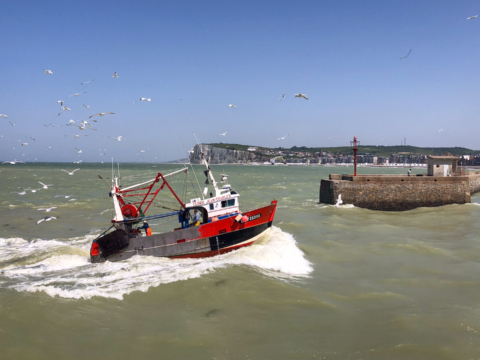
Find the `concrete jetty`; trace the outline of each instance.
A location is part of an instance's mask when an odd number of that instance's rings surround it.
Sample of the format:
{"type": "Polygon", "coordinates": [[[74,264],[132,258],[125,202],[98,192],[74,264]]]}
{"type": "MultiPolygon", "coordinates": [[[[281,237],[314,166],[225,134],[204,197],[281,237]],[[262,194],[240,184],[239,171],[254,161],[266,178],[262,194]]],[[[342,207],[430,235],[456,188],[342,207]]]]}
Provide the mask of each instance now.
{"type": "Polygon", "coordinates": [[[431,207],[452,204],[463,204],[471,202],[471,195],[480,191],[480,172],[458,172],[453,157],[430,157],[429,162],[429,172],[425,174],[419,174],[410,176],[404,175],[349,175],[331,174],[328,179],[321,180],[320,189],[320,203],[335,204],[340,193],[344,204],[352,204],[358,207],[375,210],[392,211],[409,210],[420,207],[431,207]]]}

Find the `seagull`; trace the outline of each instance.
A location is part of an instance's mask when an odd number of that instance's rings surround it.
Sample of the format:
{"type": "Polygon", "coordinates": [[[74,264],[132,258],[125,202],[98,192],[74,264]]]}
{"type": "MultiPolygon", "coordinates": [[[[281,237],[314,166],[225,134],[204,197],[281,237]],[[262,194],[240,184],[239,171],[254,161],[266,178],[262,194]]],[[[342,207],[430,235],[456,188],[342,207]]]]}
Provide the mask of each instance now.
{"type": "Polygon", "coordinates": [[[477,18],[478,16],[479,15],[474,15],[476,16],[468,17],[467,20],[471,20],[477,18]]]}
{"type": "Polygon", "coordinates": [[[50,146],[46,149],[49,150],[51,149],[51,146],[50,146]]]}
{"type": "Polygon", "coordinates": [[[53,123],[51,123],[47,125],[46,124],[42,124],[47,128],[53,123]]]}
{"type": "Polygon", "coordinates": [[[24,163],[26,162],[18,161],[16,159],[13,161],[6,161],[1,164],[9,163],[13,165],[15,165],[17,163],[24,163]]]}
{"type": "Polygon", "coordinates": [[[288,136],[290,135],[288,133],[286,136],[278,138],[277,140],[283,140],[288,136]]]}
{"type": "Polygon", "coordinates": [[[63,100],[58,100],[57,103],[59,103],[62,107],[64,103],[64,101],[63,100]]]}
{"type": "Polygon", "coordinates": [[[7,115],[1,114],[0,113],[0,117],[8,118],[7,117],[7,115]]]}
{"type": "Polygon", "coordinates": [[[53,184],[48,184],[48,185],[41,182],[37,182],[43,186],[43,189],[48,189],[48,186],[53,186],[53,184]]]}
{"type": "Polygon", "coordinates": [[[63,106],[63,110],[70,111],[71,109],[66,106],[63,106]]]}
{"type": "Polygon", "coordinates": [[[75,149],[79,150],[77,151],[77,155],[78,154],[82,153],[83,150],[79,149],[75,147],[75,149]]]}
{"type": "Polygon", "coordinates": [[[284,95],[279,99],[281,101],[285,98],[286,94],[282,94],[284,95]]]}
{"type": "Polygon", "coordinates": [[[114,138],[114,140],[121,141],[122,136],[118,136],[120,137],[114,138]]]}
{"type": "Polygon", "coordinates": [[[113,78],[114,77],[115,78],[119,78],[117,74],[117,72],[114,72],[113,78]]]}
{"type": "Polygon", "coordinates": [[[69,124],[66,125],[70,125],[74,124],[74,120],[72,118],[70,121],[69,119],[69,124]]]}
{"type": "Polygon", "coordinates": [[[116,114],[112,112],[106,112],[104,113],[97,113],[89,117],[90,118],[95,117],[93,116],[100,115],[98,116],[102,117],[107,114],[116,114]]]}
{"type": "Polygon", "coordinates": [[[93,79],[91,80],[90,81],[81,83],[81,85],[90,83],[91,82],[95,80],[93,79]]]}
{"type": "Polygon", "coordinates": [[[83,92],[79,93],[75,93],[69,96],[67,97],[69,97],[73,96],[78,97],[79,94],[85,93],[87,92],[83,92]]]}
{"type": "Polygon", "coordinates": [[[9,121],[9,124],[10,122],[11,126],[15,126],[17,124],[13,124],[13,123],[9,121]]]}
{"type": "MultiPolygon", "coordinates": [[[[74,175],[75,172],[81,169],[78,169],[80,168],[76,169],[71,172],[70,172],[66,170],[61,169],[61,171],[67,172],[69,176],[70,175],[74,175]]],[[[60,195],[58,196],[62,196],[64,195],[60,195]]]]}
{"type": "Polygon", "coordinates": [[[43,69],[43,70],[45,73],[45,75],[51,75],[54,73],[50,70],[47,70],[43,69]]]}
{"type": "Polygon", "coordinates": [[[87,135],[74,135],[75,140],[76,139],[81,136],[89,136],[87,135]]]}
{"type": "Polygon", "coordinates": [[[49,208],[40,208],[35,210],[38,211],[43,211],[50,212],[52,210],[58,208],[56,207],[51,207],[49,208]]]}
{"type": "Polygon", "coordinates": [[[22,143],[21,146],[28,146],[28,143],[22,143]]]}
{"type": "Polygon", "coordinates": [[[229,104],[228,107],[237,108],[235,105],[229,104]]]}
{"type": "Polygon", "coordinates": [[[338,208],[343,202],[341,198],[341,194],[339,194],[338,197],[337,201],[335,205],[335,207],[336,207],[338,208]]]}
{"type": "Polygon", "coordinates": [[[145,153],[145,150],[140,150],[139,153],[145,153]]]}
{"type": "Polygon", "coordinates": [[[149,98],[143,98],[143,97],[139,99],[142,101],[146,101],[150,102],[152,100],[149,98]]]}
{"type": "Polygon", "coordinates": [[[83,162],[83,160],[78,160],[80,161],[75,161],[72,163],[77,164],[81,164],[79,163],[83,162]]]}
{"type": "Polygon", "coordinates": [[[57,113],[56,117],[57,116],[60,116],[61,114],[62,113],[57,113]]]}
{"type": "Polygon", "coordinates": [[[26,191],[30,189],[29,188],[25,189],[24,189],[20,187],[22,190],[22,192],[14,192],[20,195],[26,195],[26,191]]]}
{"type": "Polygon", "coordinates": [[[443,131],[443,128],[437,131],[441,132],[443,131]]]}
{"type": "Polygon", "coordinates": [[[39,189],[32,189],[30,190],[33,194],[34,193],[42,188],[37,188],[39,189]]]}
{"type": "Polygon", "coordinates": [[[56,217],[50,216],[51,217],[46,217],[37,221],[37,225],[38,225],[42,222],[45,221],[49,221],[53,219],[57,219],[56,217]]]}
{"type": "Polygon", "coordinates": [[[29,138],[32,139],[34,141],[36,141],[35,138],[31,137],[29,138]]]}
{"type": "Polygon", "coordinates": [[[90,107],[84,104],[83,105],[84,107],[88,109],[90,107]]]}
{"type": "Polygon", "coordinates": [[[410,49],[409,53],[405,56],[401,58],[400,57],[400,61],[402,59],[408,58],[408,57],[412,51],[412,49],[410,49]]]}
{"type": "Polygon", "coordinates": [[[299,94],[295,94],[295,97],[299,98],[303,98],[307,100],[308,100],[307,96],[305,94],[297,93],[299,94]]]}
{"type": "Polygon", "coordinates": [[[57,197],[64,197],[68,199],[69,198],[73,196],[74,195],[57,195],[53,196],[56,198],[57,197]]]}
{"type": "Polygon", "coordinates": [[[228,133],[226,132],[219,134],[219,136],[224,136],[228,133]]]}

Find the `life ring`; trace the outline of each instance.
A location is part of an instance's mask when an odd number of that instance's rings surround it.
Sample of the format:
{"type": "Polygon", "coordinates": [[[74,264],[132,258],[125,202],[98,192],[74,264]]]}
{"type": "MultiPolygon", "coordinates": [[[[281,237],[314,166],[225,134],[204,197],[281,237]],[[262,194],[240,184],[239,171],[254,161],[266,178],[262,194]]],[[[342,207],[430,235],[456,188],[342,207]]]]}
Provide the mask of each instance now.
{"type": "Polygon", "coordinates": [[[138,214],[138,210],[134,205],[130,204],[127,204],[121,207],[121,209],[122,215],[126,217],[136,218],[138,214]]]}

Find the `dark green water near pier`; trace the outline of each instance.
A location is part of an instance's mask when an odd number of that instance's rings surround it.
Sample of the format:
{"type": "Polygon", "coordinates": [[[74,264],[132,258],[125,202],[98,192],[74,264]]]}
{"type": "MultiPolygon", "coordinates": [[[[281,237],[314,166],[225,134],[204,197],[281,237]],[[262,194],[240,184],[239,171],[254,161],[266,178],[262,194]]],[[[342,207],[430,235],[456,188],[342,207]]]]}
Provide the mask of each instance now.
{"type": "MultiPolygon", "coordinates": [[[[241,194],[241,208],[249,209],[267,204],[273,199],[280,201],[273,226],[256,245],[214,258],[177,260],[140,257],[117,263],[90,264],[88,254],[90,241],[109,225],[113,213],[108,186],[96,176],[111,177],[111,168],[106,164],[40,164],[0,165],[0,359],[378,359],[480,359],[480,215],[479,196],[472,197],[473,204],[418,209],[406,212],[375,212],[346,205],[338,208],[317,203],[320,180],[329,174],[352,172],[351,168],[315,167],[211,166],[215,176],[226,171],[233,189],[241,194]],[[12,192],[41,188],[39,181],[53,186],[21,195],[12,192]],[[57,220],[35,224],[46,215],[57,216],[57,220]],[[50,206],[58,207],[48,213],[34,209],[50,206]],[[71,177],[59,169],[72,170],[81,168],[71,177]]],[[[182,167],[178,165],[124,164],[120,170],[125,185],[149,179],[157,171],[167,172],[182,167]]],[[[362,169],[361,173],[406,173],[405,169],[362,169]]],[[[181,194],[185,183],[183,176],[172,178],[172,186],[181,194]]],[[[204,182],[203,167],[195,166],[197,177],[204,182]]],[[[194,197],[193,187],[188,184],[186,198],[194,197]]]]}

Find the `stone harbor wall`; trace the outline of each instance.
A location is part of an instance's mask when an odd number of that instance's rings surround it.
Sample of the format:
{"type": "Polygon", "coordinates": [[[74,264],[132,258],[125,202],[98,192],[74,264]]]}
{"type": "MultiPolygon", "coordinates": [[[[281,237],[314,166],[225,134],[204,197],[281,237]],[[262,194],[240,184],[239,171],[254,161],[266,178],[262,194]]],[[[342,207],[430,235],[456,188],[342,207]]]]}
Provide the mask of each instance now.
{"type": "Polygon", "coordinates": [[[469,176],[439,177],[426,176],[382,175],[363,175],[355,177],[348,175],[330,175],[329,179],[321,180],[320,189],[320,203],[335,204],[340,193],[344,204],[353,204],[358,207],[374,210],[395,211],[409,210],[419,207],[431,207],[452,204],[462,204],[471,202],[471,194],[480,191],[480,175],[476,174],[469,176]]]}
{"type": "MultiPolygon", "coordinates": [[[[218,164],[239,163],[260,162],[264,162],[269,161],[270,158],[259,153],[247,151],[229,149],[219,148],[209,145],[201,145],[205,156],[209,164],[218,164]]],[[[198,144],[193,148],[193,153],[190,154],[190,162],[193,164],[201,164],[201,150],[198,144]]]]}

